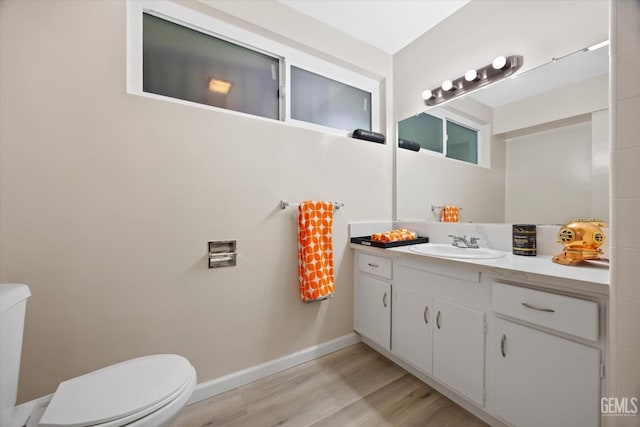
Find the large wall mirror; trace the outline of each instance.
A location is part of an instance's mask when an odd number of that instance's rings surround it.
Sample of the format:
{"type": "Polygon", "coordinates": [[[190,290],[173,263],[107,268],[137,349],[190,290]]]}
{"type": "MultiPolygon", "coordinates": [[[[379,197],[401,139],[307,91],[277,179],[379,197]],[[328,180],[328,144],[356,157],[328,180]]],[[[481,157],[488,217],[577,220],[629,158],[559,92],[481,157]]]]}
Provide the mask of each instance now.
{"type": "Polygon", "coordinates": [[[396,159],[396,205],[398,219],[417,219],[438,220],[438,206],[456,205],[462,208],[461,222],[560,224],[579,217],[598,218],[609,221],[609,141],[608,83],[609,58],[607,43],[572,53],[479,90],[400,121],[398,125],[398,137],[418,143],[422,147],[418,152],[398,148],[396,159]]]}

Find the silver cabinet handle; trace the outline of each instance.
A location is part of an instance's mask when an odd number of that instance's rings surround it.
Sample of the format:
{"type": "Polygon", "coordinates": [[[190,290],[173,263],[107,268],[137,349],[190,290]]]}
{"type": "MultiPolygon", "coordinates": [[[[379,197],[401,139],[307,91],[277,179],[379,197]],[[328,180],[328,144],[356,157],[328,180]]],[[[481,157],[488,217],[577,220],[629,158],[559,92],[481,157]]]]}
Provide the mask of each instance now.
{"type": "Polygon", "coordinates": [[[527,308],[538,311],[554,313],[555,311],[555,310],[547,308],[543,308],[537,307],[527,303],[523,302],[522,301],[521,305],[527,308]]]}
{"type": "Polygon", "coordinates": [[[382,301],[385,308],[387,307],[387,303],[386,301],[387,295],[386,291],[383,296],[383,297],[382,301]]]}
{"type": "Polygon", "coordinates": [[[424,311],[423,316],[425,323],[426,324],[430,323],[428,321],[428,306],[425,306],[425,307],[424,311]]]}
{"type": "Polygon", "coordinates": [[[441,328],[440,323],[440,316],[441,312],[439,311],[438,311],[436,317],[436,324],[438,329],[440,329],[441,328]]]}
{"type": "Polygon", "coordinates": [[[502,357],[504,358],[506,357],[505,344],[506,340],[506,336],[504,333],[501,338],[501,342],[500,346],[502,357]]]}
{"type": "Polygon", "coordinates": [[[378,264],[368,263],[368,267],[369,266],[373,268],[378,268],[379,266],[378,264]]]}

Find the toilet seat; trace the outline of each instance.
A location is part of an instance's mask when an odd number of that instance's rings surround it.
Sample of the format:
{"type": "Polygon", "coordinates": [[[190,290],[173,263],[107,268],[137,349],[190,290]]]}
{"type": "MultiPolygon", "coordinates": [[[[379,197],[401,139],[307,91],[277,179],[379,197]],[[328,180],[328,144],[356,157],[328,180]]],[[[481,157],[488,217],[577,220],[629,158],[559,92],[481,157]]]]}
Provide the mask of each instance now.
{"type": "Polygon", "coordinates": [[[121,426],[144,417],[165,406],[183,394],[192,385],[195,371],[188,361],[181,356],[164,354],[143,357],[123,362],[61,383],[39,422],[39,427],[85,427],[89,426],[112,427],[121,426]]]}

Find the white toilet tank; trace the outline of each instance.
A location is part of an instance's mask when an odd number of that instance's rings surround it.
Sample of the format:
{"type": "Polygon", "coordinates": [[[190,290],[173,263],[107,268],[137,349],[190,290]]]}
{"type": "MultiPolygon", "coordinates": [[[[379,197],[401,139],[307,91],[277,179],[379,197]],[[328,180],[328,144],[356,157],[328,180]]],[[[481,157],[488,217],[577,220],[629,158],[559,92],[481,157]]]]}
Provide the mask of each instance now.
{"type": "Polygon", "coordinates": [[[8,426],[13,414],[17,396],[19,372],[26,304],[26,300],[31,294],[27,285],[21,284],[0,284],[0,340],[1,344],[0,351],[0,427],[8,426]]]}

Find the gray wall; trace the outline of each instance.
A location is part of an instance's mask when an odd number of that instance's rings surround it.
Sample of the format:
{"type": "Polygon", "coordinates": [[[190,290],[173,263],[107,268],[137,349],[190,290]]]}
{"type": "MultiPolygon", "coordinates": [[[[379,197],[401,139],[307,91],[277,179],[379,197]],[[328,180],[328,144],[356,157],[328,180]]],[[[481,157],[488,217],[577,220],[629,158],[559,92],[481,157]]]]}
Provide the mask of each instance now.
{"type": "MultiPolygon", "coordinates": [[[[348,247],[347,224],[356,220],[386,220],[392,216],[391,147],[297,128],[278,123],[126,94],[126,14],[124,1],[56,1],[1,1],[0,6],[0,163],[0,234],[1,282],[26,282],[34,293],[28,302],[19,401],[53,392],[60,381],[132,357],[160,352],[179,353],[191,360],[202,382],[286,355],[352,332],[353,282],[352,255],[348,247]],[[346,205],[334,215],[336,294],[334,300],[306,305],[300,302],[297,287],[296,209],[279,210],[279,200],[338,200],[346,205]],[[238,267],[208,270],[205,259],[208,240],[238,239],[238,267]]],[[[391,69],[391,57],[341,35],[341,48],[317,40],[314,49],[326,48],[343,64],[356,47],[369,73],[385,82],[391,69]]],[[[251,25],[197,2],[182,3],[253,29],[251,25]]]]}

